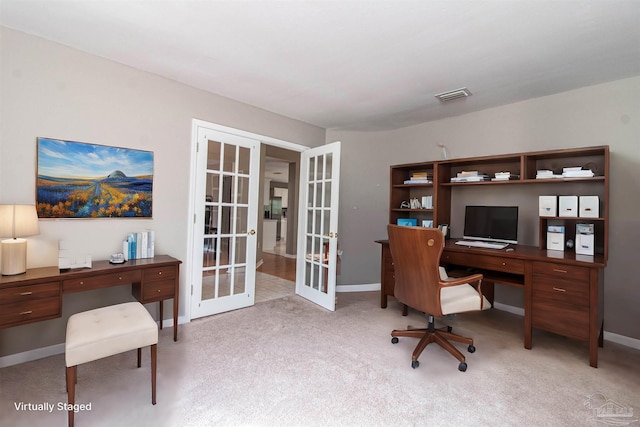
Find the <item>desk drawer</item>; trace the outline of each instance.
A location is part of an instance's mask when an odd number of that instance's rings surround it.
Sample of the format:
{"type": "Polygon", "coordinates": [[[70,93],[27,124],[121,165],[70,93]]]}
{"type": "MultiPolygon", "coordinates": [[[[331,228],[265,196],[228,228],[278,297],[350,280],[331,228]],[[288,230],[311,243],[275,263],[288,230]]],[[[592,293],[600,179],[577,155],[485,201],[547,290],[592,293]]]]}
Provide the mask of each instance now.
{"type": "Polygon", "coordinates": [[[168,299],[169,298],[174,298],[175,294],[175,278],[170,280],[156,281],[150,283],[146,283],[143,285],[142,300],[146,302],[168,299]]]}
{"type": "Polygon", "coordinates": [[[534,299],[532,306],[532,319],[533,327],[580,340],[588,340],[589,336],[589,311],[587,307],[576,306],[559,302],[541,299],[534,299]]]}
{"type": "Polygon", "coordinates": [[[0,290],[0,305],[15,303],[26,302],[44,298],[56,297],[60,298],[60,282],[49,282],[41,284],[28,286],[22,286],[0,290]]]}
{"type": "Polygon", "coordinates": [[[543,275],[552,276],[560,278],[567,278],[573,281],[588,282],[589,278],[589,268],[562,264],[543,262],[533,262],[533,273],[543,275]]]}
{"type": "Polygon", "coordinates": [[[163,267],[158,267],[145,269],[143,273],[144,281],[145,284],[155,281],[159,281],[171,279],[175,279],[177,274],[177,268],[174,266],[165,266],[163,267]]]}
{"type": "Polygon", "coordinates": [[[126,272],[114,273],[109,273],[101,275],[75,279],[63,280],[63,293],[69,293],[101,288],[105,288],[115,286],[140,282],[141,278],[141,274],[140,271],[124,271],[126,272]]]}
{"type": "Polygon", "coordinates": [[[524,262],[521,260],[504,257],[485,255],[467,254],[452,252],[445,252],[442,256],[442,262],[464,266],[496,271],[518,274],[524,274],[524,262]]]}
{"type": "Polygon", "coordinates": [[[0,290],[0,328],[25,324],[41,320],[49,319],[61,316],[61,289],[59,280],[35,285],[21,286],[0,290]]]}
{"type": "Polygon", "coordinates": [[[534,301],[540,299],[546,299],[585,307],[589,307],[589,283],[575,281],[567,277],[560,277],[534,274],[532,282],[533,297],[534,301]]]}

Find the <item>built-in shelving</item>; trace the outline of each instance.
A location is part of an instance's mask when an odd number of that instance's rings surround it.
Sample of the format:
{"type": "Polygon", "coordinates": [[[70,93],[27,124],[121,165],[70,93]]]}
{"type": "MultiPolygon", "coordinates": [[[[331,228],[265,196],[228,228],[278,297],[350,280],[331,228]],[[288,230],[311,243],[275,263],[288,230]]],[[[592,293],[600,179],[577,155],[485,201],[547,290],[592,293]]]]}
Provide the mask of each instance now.
{"type": "Polygon", "coordinates": [[[537,225],[539,233],[538,245],[542,249],[546,248],[546,227],[550,224],[564,224],[567,231],[567,238],[575,239],[575,225],[581,223],[594,223],[596,236],[595,252],[607,258],[608,254],[609,146],[589,147],[455,159],[391,166],[389,222],[395,224],[399,218],[417,218],[420,225],[424,219],[432,220],[434,226],[451,223],[451,206],[452,194],[460,187],[481,189],[496,186],[505,186],[505,198],[518,191],[519,186],[539,185],[547,190],[549,183],[558,195],[576,194],[576,188],[600,196],[600,216],[596,218],[554,217],[541,217],[537,225]],[[593,170],[595,177],[536,179],[538,170],[550,170],[559,175],[565,167],[579,167],[593,170]],[[498,172],[509,172],[513,178],[507,181],[451,182],[451,178],[464,171],[473,171],[493,177],[498,172]],[[433,209],[406,209],[400,207],[402,202],[421,197],[430,194],[433,198],[433,209]],[[404,184],[415,170],[428,171],[434,182],[427,184],[404,184]]]}

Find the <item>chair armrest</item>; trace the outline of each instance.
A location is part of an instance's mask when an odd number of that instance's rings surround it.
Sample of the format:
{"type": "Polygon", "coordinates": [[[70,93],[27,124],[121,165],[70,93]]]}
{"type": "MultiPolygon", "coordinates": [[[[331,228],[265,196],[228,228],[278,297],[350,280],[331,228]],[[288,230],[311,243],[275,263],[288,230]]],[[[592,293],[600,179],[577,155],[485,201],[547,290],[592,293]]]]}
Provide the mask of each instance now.
{"type": "Polygon", "coordinates": [[[478,286],[473,286],[479,288],[480,283],[483,278],[482,274],[476,274],[472,275],[463,277],[455,278],[450,277],[444,280],[441,280],[440,283],[441,287],[455,286],[468,283],[470,285],[474,282],[478,282],[478,286]]]}
{"type": "Polygon", "coordinates": [[[475,288],[481,298],[481,302],[480,306],[482,310],[484,303],[481,287],[481,283],[483,278],[483,274],[473,274],[473,275],[457,278],[448,278],[439,282],[441,288],[451,286],[455,286],[464,284],[468,284],[475,288]],[[475,281],[475,287],[473,284],[475,281]]]}

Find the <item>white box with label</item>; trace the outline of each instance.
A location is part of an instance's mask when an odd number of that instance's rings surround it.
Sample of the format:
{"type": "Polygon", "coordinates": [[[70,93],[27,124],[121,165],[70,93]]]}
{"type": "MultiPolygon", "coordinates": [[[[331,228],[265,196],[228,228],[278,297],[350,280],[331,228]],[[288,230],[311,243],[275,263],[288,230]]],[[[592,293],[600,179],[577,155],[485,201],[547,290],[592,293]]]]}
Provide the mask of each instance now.
{"type": "Polygon", "coordinates": [[[565,230],[564,226],[551,226],[551,225],[547,227],[547,250],[553,250],[564,251],[565,241],[565,230]]]}
{"type": "Polygon", "coordinates": [[[578,196],[559,196],[559,212],[558,216],[563,217],[578,217],[578,196]]]}
{"type": "Polygon", "coordinates": [[[596,218],[599,217],[599,196],[579,196],[579,216],[582,217],[596,218]]]}
{"type": "Polygon", "coordinates": [[[555,217],[557,214],[557,196],[539,196],[539,217],[555,217]]]}
{"type": "Polygon", "coordinates": [[[575,250],[576,254],[589,255],[594,255],[594,248],[595,244],[594,233],[594,224],[576,224],[576,233],[575,250]]]}

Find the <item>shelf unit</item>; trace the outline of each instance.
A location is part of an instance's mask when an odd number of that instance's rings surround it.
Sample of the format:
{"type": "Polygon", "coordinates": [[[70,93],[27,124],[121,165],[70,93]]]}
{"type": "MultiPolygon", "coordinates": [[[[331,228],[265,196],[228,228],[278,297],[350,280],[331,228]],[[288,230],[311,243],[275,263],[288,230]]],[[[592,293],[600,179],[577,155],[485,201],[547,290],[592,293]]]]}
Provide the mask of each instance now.
{"type": "MultiPolygon", "coordinates": [[[[598,195],[600,204],[600,216],[596,218],[564,217],[540,217],[538,225],[538,245],[540,249],[546,249],[546,230],[548,225],[565,225],[566,238],[574,240],[576,224],[582,223],[595,224],[595,254],[604,256],[605,262],[608,256],[609,180],[609,146],[595,146],[580,148],[542,151],[435,161],[391,166],[390,173],[389,222],[395,224],[399,218],[417,218],[419,226],[425,218],[432,220],[434,226],[451,223],[451,205],[452,195],[457,187],[476,187],[479,191],[486,186],[505,186],[505,198],[512,192],[518,191],[523,186],[550,184],[555,190],[556,195],[576,194],[577,187],[587,188],[582,195],[598,195]],[[555,173],[561,173],[563,168],[577,166],[593,170],[596,176],[585,178],[566,178],[536,179],[537,171],[543,169],[551,170],[555,173]],[[450,182],[461,171],[475,171],[493,177],[496,172],[510,172],[514,178],[506,181],[450,182]],[[420,198],[425,195],[433,195],[433,210],[400,208],[402,202],[415,198],[420,198]],[[415,170],[426,170],[433,178],[431,184],[403,184],[415,170]]],[[[572,248],[566,248],[567,256],[575,256],[572,248]]]]}
{"type": "Polygon", "coordinates": [[[418,220],[418,225],[421,225],[423,220],[431,220],[435,222],[434,213],[435,209],[434,180],[434,162],[424,163],[408,164],[391,168],[390,184],[390,222],[396,223],[399,218],[414,218],[418,220]],[[433,208],[429,209],[414,209],[401,207],[403,202],[410,202],[410,200],[416,198],[421,201],[424,196],[433,196],[433,208]],[[425,171],[433,182],[429,183],[405,184],[416,171],[425,171]]]}

